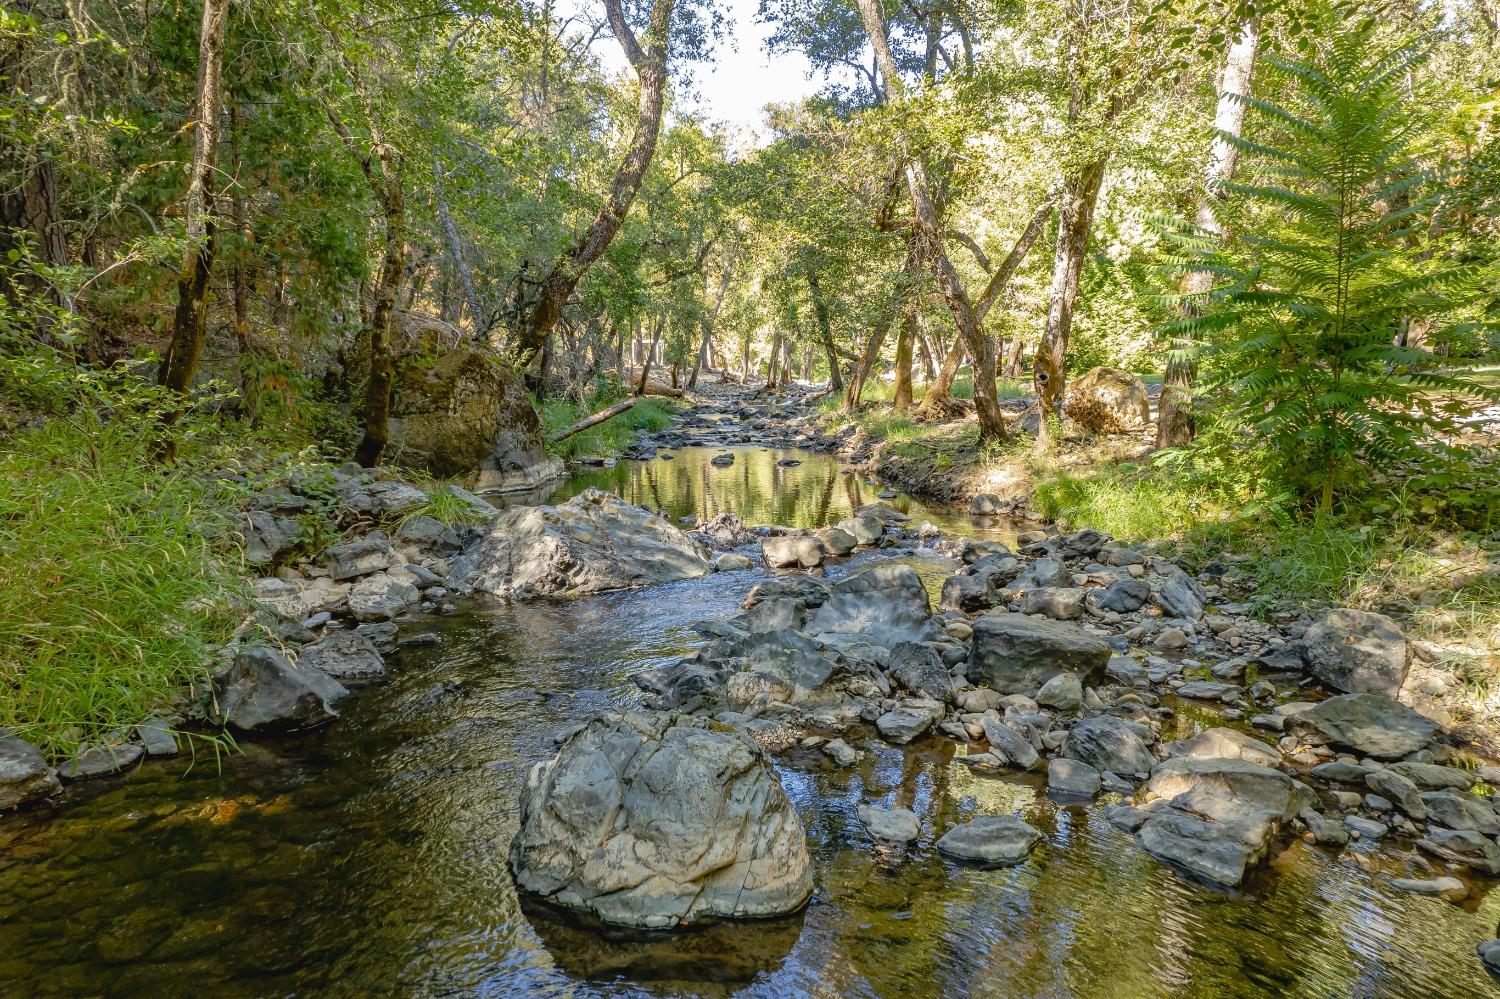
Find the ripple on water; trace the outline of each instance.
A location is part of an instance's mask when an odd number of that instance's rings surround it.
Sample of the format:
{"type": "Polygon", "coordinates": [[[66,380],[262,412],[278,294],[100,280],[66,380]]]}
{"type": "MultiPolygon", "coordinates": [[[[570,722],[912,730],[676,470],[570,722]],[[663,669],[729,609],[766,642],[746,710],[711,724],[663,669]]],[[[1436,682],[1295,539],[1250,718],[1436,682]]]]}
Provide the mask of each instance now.
{"type": "MultiPolygon", "coordinates": [[[[389,682],[363,690],[331,729],[301,739],[250,744],[222,765],[150,762],[121,779],[84,786],[57,816],[25,815],[0,819],[0,995],[311,995],[1003,997],[1463,997],[1495,994],[1472,951],[1500,922],[1493,892],[1460,906],[1387,890],[1385,876],[1408,872],[1411,861],[1383,859],[1377,874],[1297,843],[1236,894],[1188,882],[1158,865],[1092,807],[1050,802],[1039,778],[980,777],[956,758],[963,748],[936,738],[903,748],[870,741],[868,757],[848,772],[800,750],[776,762],[779,773],[808,830],[818,889],[808,909],[789,919],[712,928],[671,938],[614,935],[519,900],[505,866],[518,792],[529,764],[550,752],[555,732],[597,710],[638,700],[630,675],[694,646],[693,620],[732,614],[762,569],[564,604],[478,609],[432,623],[444,644],[397,655],[389,682]],[[1022,866],[988,871],[938,855],[934,840],[950,825],[982,812],[1019,814],[1048,837],[1022,866]],[[855,814],[866,800],[912,808],[923,818],[921,838],[904,855],[876,855],[855,814]]],[[[676,514],[748,509],[747,519],[802,525],[873,499],[873,490],[819,455],[773,472],[775,452],[742,449],[736,465],[722,471],[693,461],[628,463],[572,481],[567,490],[609,483],[676,514]]],[[[934,587],[949,563],[902,553],[934,587]]],[[[830,568],[831,579],[890,555],[879,551],[830,568]]]]}

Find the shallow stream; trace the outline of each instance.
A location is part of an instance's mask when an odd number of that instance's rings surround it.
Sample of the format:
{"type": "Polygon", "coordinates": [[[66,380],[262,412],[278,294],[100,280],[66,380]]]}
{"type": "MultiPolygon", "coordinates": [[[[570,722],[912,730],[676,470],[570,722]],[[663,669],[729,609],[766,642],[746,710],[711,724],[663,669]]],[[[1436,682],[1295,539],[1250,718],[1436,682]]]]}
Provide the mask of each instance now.
{"type": "MultiPolygon", "coordinates": [[[[72,788],[63,810],[0,818],[0,995],[241,996],[287,995],[1228,997],[1481,996],[1498,993],[1473,951],[1500,923],[1500,893],[1476,891],[1463,905],[1390,891],[1385,880],[1418,869],[1400,855],[1357,845],[1336,855],[1295,843],[1234,894],[1199,886],[1158,865],[1092,806],[1052,804],[1036,778],[974,776],[956,757],[966,750],[937,737],[901,749],[870,738],[863,763],[844,771],[816,752],[777,758],[779,773],[808,830],[818,890],[797,916],[658,938],[612,938],[518,900],[505,862],[526,767],[550,752],[553,733],[601,708],[638,699],[630,675],[688,652],[699,640],[690,623],[733,614],[762,569],[554,605],[476,607],[410,629],[440,631],[443,644],[393,656],[390,680],[361,690],[331,728],[293,740],[249,742],[219,767],[211,757],[148,763],[119,778],[72,788]],[[939,857],[935,834],[975,812],[1018,812],[1048,837],[1022,866],[977,870],[939,857]],[[877,855],[854,816],[860,802],[900,803],[924,817],[923,837],[906,858],[877,855]]],[[[818,526],[875,499],[875,488],[824,457],[804,454],[795,468],[776,464],[786,454],[746,447],[728,469],[710,465],[708,449],[574,474],[555,498],[597,485],[676,516],[731,510],[752,522],[818,526]]],[[[935,589],[952,564],[933,556],[875,551],[836,565],[832,578],[892,556],[915,563],[935,589]]],[[[892,502],[949,530],[1003,537],[1006,529],[928,510],[900,497],[892,502]]],[[[1206,712],[1181,711],[1179,736],[1214,722],[1206,712]]]]}

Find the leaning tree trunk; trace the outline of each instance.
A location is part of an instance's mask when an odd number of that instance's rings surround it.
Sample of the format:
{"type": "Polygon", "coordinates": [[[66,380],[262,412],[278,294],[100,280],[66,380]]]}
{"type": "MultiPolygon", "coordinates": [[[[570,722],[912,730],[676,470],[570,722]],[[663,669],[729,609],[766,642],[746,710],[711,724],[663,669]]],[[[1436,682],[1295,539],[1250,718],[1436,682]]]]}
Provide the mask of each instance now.
{"type": "MultiPolygon", "coordinates": [[[[197,371],[205,339],[207,323],[207,295],[214,259],[214,176],[218,154],[219,120],[223,97],[221,76],[229,0],[205,0],[200,25],[198,72],[192,158],[189,169],[189,186],[184,202],[187,244],[178,269],[178,297],[170,341],[159,371],[159,384],[181,395],[187,392],[197,371]]],[[[163,457],[171,458],[174,449],[171,441],[162,442],[163,457]]],[[[167,416],[168,424],[180,416],[180,411],[167,416]]]]}
{"type": "Polygon", "coordinates": [[[708,362],[712,352],[712,337],[717,318],[723,303],[731,277],[731,271],[726,267],[722,275],[714,306],[703,322],[702,335],[694,366],[687,384],[688,390],[695,389],[701,371],[708,362]]]}
{"type": "Polygon", "coordinates": [[[625,18],[620,0],[604,0],[610,25],[637,74],[639,90],[636,123],[628,151],[615,173],[608,197],[585,232],[542,278],[537,301],[524,319],[515,344],[519,361],[526,366],[540,353],[570,296],[588,269],[599,259],[617,234],[638,191],[656,148],[662,117],[671,24],[675,0],[653,0],[644,47],[638,43],[625,18]]]}
{"type": "MultiPolygon", "coordinates": [[[[1195,223],[1200,231],[1216,236],[1222,234],[1214,203],[1224,198],[1224,185],[1232,178],[1239,150],[1234,142],[1241,134],[1245,112],[1243,97],[1249,95],[1260,36],[1259,18],[1249,18],[1241,24],[1238,37],[1230,41],[1220,87],[1214,122],[1215,132],[1197,205],[1195,223]]],[[[1191,387],[1198,374],[1191,341],[1181,338],[1174,340],[1168,357],[1158,415],[1158,447],[1176,446],[1190,442],[1196,430],[1191,407],[1191,387]]],[[[1183,278],[1180,312],[1187,317],[1202,309],[1201,298],[1212,286],[1212,275],[1206,271],[1192,271],[1183,278]]]]}
{"type": "Polygon", "coordinates": [[[935,377],[926,389],[920,408],[923,412],[937,414],[945,413],[950,407],[952,387],[957,375],[958,370],[966,355],[964,340],[956,335],[947,351],[935,377]]]}
{"type": "Polygon", "coordinates": [[[1040,411],[1037,450],[1051,448],[1052,428],[1060,416],[1061,401],[1065,387],[1065,368],[1068,342],[1093,215],[1107,160],[1101,156],[1083,167],[1069,182],[1062,198],[1048,312],[1042,340],[1035,357],[1033,378],[1040,411]]]}
{"type": "Polygon", "coordinates": [[[648,382],[648,377],[665,323],[665,312],[658,317],[649,346],[646,351],[642,363],[639,377],[635,392],[636,397],[645,394],[648,382]]]}
{"type": "Polygon", "coordinates": [[[858,360],[852,366],[842,405],[843,411],[848,411],[860,405],[863,389],[879,356],[890,327],[903,308],[906,293],[915,278],[921,260],[916,238],[907,238],[907,252],[899,285],[900,293],[887,303],[878,317],[858,360]]]}
{"type": "Polygon", "coordinates": [[[469,309],[470,317],[475,329],[475,340],[489,333],[490,317],[478,294],[472,272],[466,260],[457,227],[453,220],[443,193],[442,182],[445,175],[440,159],[434,158],[434,205],[443,239],[453,272],[457,278],[469,309]]]}

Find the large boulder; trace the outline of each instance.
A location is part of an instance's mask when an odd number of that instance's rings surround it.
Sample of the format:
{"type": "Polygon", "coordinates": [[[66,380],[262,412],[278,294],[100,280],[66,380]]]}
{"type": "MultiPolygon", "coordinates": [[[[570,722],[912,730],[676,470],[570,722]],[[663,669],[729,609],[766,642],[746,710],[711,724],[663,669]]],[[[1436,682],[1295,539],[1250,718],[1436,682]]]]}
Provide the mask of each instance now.
{"type": "Polygon", "coordinates": [[[817,537],[806,535],[790,535],[767,538],[761,542],[762,556],[767,566],[773,568],[813,568],[822,564],[825,552],[824,547],[817,537]]]}
{"type": "Polygon", "coordinates": [[[1308,628],[1302,640],[1302,651],[1309,670],[1316,678],[1339,691],[1347,693],[1372,693],[1391,698],[1397,697],[1406,678],[1411,658],[1406,637],[1394,621],[1382,614],[1352,609],[1335,609],[1327,612],[1308,628]]]}
{"type": "Polygon", "coordinates": [[[1096,716],[1081,720],[1070,729],[1062,746],[1061,755],[1090,765],[1100,771],[1107,771],[1123,777],[1151,772],[1156,762],[1139,725],[1111,716],[1096,716]]]}
{"type": "Polygon", "coordinates": [[[973,620],[968,675],[970,682],[986,685],[1002,693],[1034,696],[1047,681],[1061,672],[1075,672],[1084,686],[1097,686],[1110,657],[1110,648],[1105,642],[1073,624],[1013,613],[997,612],[973,620]]]}
{"type": "Polygon", "coordinates": [[[365,622],[390,620],[409,607],[418,603],[420,596],[419,590],[409,579],[385,573],[378,573],[363,577],[351,588],[348,598],[349,611],[359,620],[365,622]]]}
{"type": "Polygon", "coordinates": [[[1310,745],[1324,745],[1382,759],[1398,759],[1424,748],[1432,741],[1438,727],[1435,723],[1402,704],[1377,694],[1355,693],[1329,698],[1308,709],[1287,716],[1284,727],[1286,733],[1310,745]]]}
{"type": "Polygon", "coordinates": [[[41,753],[33,746],[17,737],[0,734],[0,811],[11,809],[60,792],[60,783],[55,769],[48,765],[41,753]]]}
{"type": "Polygon", "coordinates": [[[802,826],[765,755],[746,733],[691,717],[652,712],[607,713],[570,734],[552,759],[537,763],[530,771],[520,802],[520,827],[510,849],[510,862],[519,887],[563,906],[588,912],[608,923],[643,928],[669,928],[714,918],[769,917],[797,910],[813,891],[811,864],[802,826]]]}
{"type": "Polygon", "coordinates": [[[1264,857],[1284,824],[1317,800],[1309,788],[1278,771],[1238,759],[1205,759],[1178,756],[1156,767],[1146,788],[1147,818],[1137,831],[1138,840],[1151,855],[1217,884],[1236,887],[1243,881],[1247,868],[1264,857]]]}
{"type": "Polygon", "coordinates": [[[825,642],[840,644],[854,637],[868,644],[890,648],[907,641],[931,641],[940,637],[939,629],[933,623],[928,595],[920,577],[912,567],[904,565],[885,565],[866,569],[832,585],[829,596],[810,619],[805,630],[825,642]]]}
{"type": "Polygon", "coordinates": [[[473,476],[475,488],[494,491],[526,490],[561,475],[562,463],[547,456],[539,419],[520,375],[485,351],[461,347],[434,356],[422,355],[405,359],[400,366],[390,408],[388,457],[397,464],[421,469],[441,477],[473,476]]]}
{"type": "Polygon", "coordinates": [[[280,728],[306,728],[320,725],[338,716],[333,704],[349,693],[342,685],[316,669],[294,665],[278,652],[269,648],[254,647],[241,650],[230,668],[215,681],[216,714],[223,723],[244,731],[280,728]]]}
{"type": "Polygon", "coordinates": [[[529,599],[545,596],[576,596],[700,576],[711,572],[711,564],[695,540],[653,512],[596,489],[590,489],[557,506],[514,507],[501,513],[474,546],[453,561],[449,581],[458,590],[480,592],[507,599],[529,599]]]}
{"type": "Polygon", "coordinates": [[[1068,385],[1065,403],[1065,412],[1069,419],[1086,431],[1097,433],[1122,433],[1145,426],[1150,421],[1150,398],[1144,383],[1137,375],[1115,368],[1102,366],[1091,369],[1068,385]]]}

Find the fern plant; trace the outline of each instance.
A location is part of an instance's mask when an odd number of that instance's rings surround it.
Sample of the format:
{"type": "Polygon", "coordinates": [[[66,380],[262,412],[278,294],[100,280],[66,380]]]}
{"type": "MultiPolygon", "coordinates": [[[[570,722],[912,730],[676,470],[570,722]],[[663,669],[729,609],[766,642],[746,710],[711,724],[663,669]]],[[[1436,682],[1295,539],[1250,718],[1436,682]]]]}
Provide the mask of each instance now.
{"type": "Polygon", "coordinates": [[[1431,346],[1463,336],[1468,326],[1456,320],[1478,293],[1477,270],[1452,258],[1430,232],[1444,178],[1426,165],[1422,122],[1405,93],[1406,75],[1423,57],[1420,41],[1382,47],[1371,23],[1353,26],[1331,25],[1317,55],[1307,62],[1266,55],[1283,100],[1242,98],[1257,125],[1253,140],[1226,136],[1240,148],[1250,181],[1225,185],[1237,214],[1258,224],[1227,244],[1190,230],[1172,234],[1175,267],[1212,273],[1216,285],[1195,300],[1168,332],[1196,343],[1204,374],[1203,393],[1221,400],[1220,418],[1262,439],[1292,486],[1329,508],[1336,492],[1353,486],[1372,465],[1388,465],[1444,451],[1444,431],[1487,390],[1440,372],[1431,346]]]}

